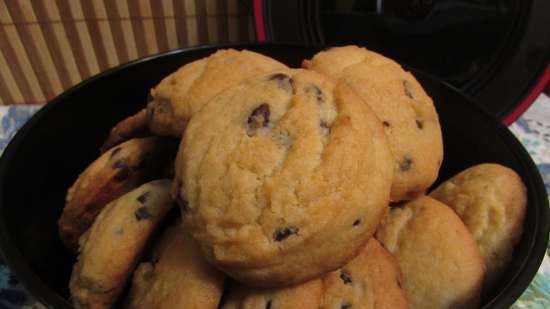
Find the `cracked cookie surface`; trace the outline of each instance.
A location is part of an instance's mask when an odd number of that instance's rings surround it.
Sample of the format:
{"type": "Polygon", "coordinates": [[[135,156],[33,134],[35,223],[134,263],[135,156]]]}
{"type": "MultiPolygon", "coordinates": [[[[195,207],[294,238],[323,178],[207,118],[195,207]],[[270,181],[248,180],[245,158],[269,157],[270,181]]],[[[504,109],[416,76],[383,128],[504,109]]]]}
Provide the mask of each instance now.
{"type": "Polygon", "coordinates": [[[126,309],[170,309],[174,308],[183,309],[199,308],[204,309],[217,309],[223,292],[224,284],[224,275],[205,261],[201,254],[198,246],[189,234],[178,222],[164,231],[154,249],[151,261],[140,264],[134,273],[130,292],[126,309]]]}
{"type": "Polygon", "coordinates": [[[391,155],[381,123],[359,97],[344,84],[335,82],[315,72],[303,70],[281,70],[256,77],[225,91],[209,102],[189,123],[177,156],[175,190],[182,206],[184,221],[200,244],[208,260],[237,280],[249,285],[266,286],[279,286],[302,282],[339,267],[355,256],[373,233],[387,207],[393,171],[391,155]]]}
{"type": "Polygon", "coordinates": [[[392,185],[391,197],[392,201],[408,200],[424,192],[436,180],[443,157],[443,148],[441,132],[438,116],[432,101],[411,73],[404,71],[399,64],[381,55],[357,46],[345,46],[343,47],[334,47],[316,54],[311,60],[305,60],[303,66],[349,84],[372,109],[383,123],[394,159],[394,181],[392,185]]]}
{"type": "Polygon", "coordinates": [[[73,305],[78,309],[106,309],[112,306],[121,292],[148,240],[166,214],[172,207],[174,203],[170,193],[170,180],[155,180],[143,185],[108,204],[100,213],[91,227],[80,239],[79,255],[73,269],[69,285],[73,305]]]}
{"type": "Polygon", "coordinates": [[[513,251],[521,236],[527,203],[526,188],[516,172],[506,167],[496,164],[480,164],[464,170],[438,186],[435,190],[431,192],[430,196],[450,206],[461,218],[472,234],[478,245],[487,265],[487,273],[486,286],[489,288],[494,285],[504,271],[512,257],[513,251]]]}
{"type": "Polygon", "coordinates": [[[420,196],[413,200],[391,209],[382,222],[376,233],[376,237],[396,259],[403,274],[403,286],[411,309],[478,308],[480,293],[486,269],[485,264],[475,241],[464,224],[451,208],[434,199],[427,196],[420,196]]]}
{"type": "Polygon", "coordinates": [[[151,92],[153,99],[147,107],[150,130],[157,135],[180,137],[190,119],[203,105],[220,92],[245,80],[256,75],[274,70],[287,68],[284,64],[261,54],[246,50],[239,51],[233,49],[219,50],[210,56],[192,62],[185,65],[162,80],[151,92]]]}
{"type": "Polygon", "coordinates": [[[375,239],[371,238],[366,245],[357,256],[342,268],[332,272],[323,277],[323,291],[322,302],[320,308],[325,309],[339,308],[382,309],[408,309],[408,303],[404,291],[401,286],[402,278],[397,262],[393,256],[375,239]]]}
{"type": "Polygon", "coordinates": [[[236,283],[231,286],[227,294],[227,298],[221,309],[263,309],[267,308],[272,309],[288,309],[292,308],[311,309],[319,309],[323,286],[320,278],[303,283],[283,288],[269,288],[263,289],[246,287],[236,283]]]}
{"type": "Polygon", "coordinates": [[[177,143],[169,138],[152,137],[148,138],[138,138],[127,141],[111,149],[103,154],[86,168],[67,192],[66,203],[58,223],[60,237],[68,247],[76,249],[79,237],[90,227],[97,215],[105,205],[142,184],[160,176],[163,172],[166,162],[174,157],[177,150],[177,143]]]}
{"type": "Polygon", "coordinates": [[[235,283],[228,289],[226,302],[221,309],[245,309],[268,308],[289,309],[293,308],[330,309],[336,308],[379,309],[406,309],[408,305],[404,292],[401,286],[401,275],[395,258],[375,239],[371,238],[357,256],[341,268],[324,275],[323,277],[288,287],[263,289],[246,287],[235,283]]]}

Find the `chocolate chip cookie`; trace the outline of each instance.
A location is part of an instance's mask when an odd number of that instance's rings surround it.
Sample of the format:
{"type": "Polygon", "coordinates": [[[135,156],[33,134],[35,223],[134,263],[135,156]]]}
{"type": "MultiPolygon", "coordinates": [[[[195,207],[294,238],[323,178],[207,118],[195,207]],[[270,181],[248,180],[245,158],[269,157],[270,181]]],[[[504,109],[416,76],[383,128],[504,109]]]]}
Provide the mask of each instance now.
{"type": "Polygon", "coordinates": [[[263,309],[267,308],[274,309],[296,308],[305,309],[319,309],[323,288],[322,280],[315,279],[310,281],[296,285],[280,288],[263,289],[246,287],[236,283],[231,286],[224,304],[220,309],[254,309],[259,308],[263,309]]]}
{"type": "Polygon", "coordinates": [[[151,92],[153,99],[147,106],[150,130],[157,135],[180,137],[191,116],[213,97],[225,89],[235,85],[248,78],[269,71],[287,68],[283,64],[268,57],[257,53],[245,50],[239,51],[232,49],[220,50],[208,57],[187,64],[161,81],[151,92]]]}
{"type": "Polygon", "coordinates": [[[123,288],[127,279],[131,276],[133,267],[151,235],[165,215],[174,204],[170,194],[170,180],[156,180],[143,185],[108,204],[101,212],[89,230],[80,238],[79,256],[72,273],[69,287],[73,304],[78,309],[107,309],[113,305],[123,288]]]}
{"type": "Polygon", "coordinates": [[[115,125],[111,130],[106,140],[100,149],[102,154],[103,153],[125,141],[135,138],[145,137],[150,135],[148,124],[147,112],[146,109],[142,109],[141,111],[124,119],[115,125]]]}
{"type": "Polygon", "coordinates": [[[183,309],[190,308],[217,309],[222,295],[225,276],[205,261],[200,252],[200,248],[180,224],[176,224],[165,231],[156,245],[150,262],[141,263],[134,273],[132,285],[126,309],[170,309],[174,308],[183,309]]]}
{"type": "Polygon", "coordinates": [[[523,228],[523,224],[527,203],[526,188],[520,178],[513,170],[498,164],[481,164],[469,168],[457,174],[437,187],[430,196],[450,206],[461,218],[476,240],[487,267],[487,287],[491,287],[504,271],[512,257],[513,249],[520,239],[523,228]]]}
{"type": "Polygon", "coordinates": [[[305,70],[282,70],[258,76],[225,91],[205,105],[191,120],[186,130],[176,161],[176,185],[185,223],[199,242],[207,259],[235,279],[247,285],[272,287],[303,282],[340,267],[356,255],[371,236],[387,209],[393,171],[391,154],[381,123],[367,105],[344,83],[337,83],[318,73],[305,70]]]}
{"type": "Polygon", "coordinates": [[[408,308],[408,303],[404,291],[401,287],[402,281],[400,270],[394,257],[375,239],[371,238],[362,250],[360,254],[339,270],[334,271],[330,273],[323,278],[323,285],[324,289],[320,308],[327,309],[338,308],[387,309],[404,309],[408,308]]]}
{"type": "Polygon", "coordinates": [[[399,64],[381,55],[356,46],[346,46],[344,47],[335,47],[317,54],[310,60],[304,61],[303,66],[337,79],[346,83],[369,105],[383,123],[394,159],[394,180],[392,186],[391,197],[392,201],[408,200],[423,192],[436,180],[443,157],[443,144],[438,116],[432,101],[417,81],[414,76],[402,69],[399,64]]]}
{"type": "Polygon", "coordinates": [[[134,139],[125,142],[103,154],[85,169],[68,191],[66,198],[66,203],[58,223],[60,236],[66,245],[76,250],[78,239],[90,226],[101,209],[108,203],[135,188],[145,182],[159,177],[164,170],[165,165],[174,157],[177,147],[177,142],[169,138],[151,137],[150,138],[134,139]]]}
{"type": "Polygon", "coordinates": [[[452,209],[438,201],[426,196],[421,196],[411,201],[403,204],[398,207],[393,207],[376,232],[376,237],[395,257],[403,274],[403,286],[411,309],[430,309],[475,308],[479,305],[479,298],[486,269],[485,264],[475,241],[466,227],[452,209]]]}

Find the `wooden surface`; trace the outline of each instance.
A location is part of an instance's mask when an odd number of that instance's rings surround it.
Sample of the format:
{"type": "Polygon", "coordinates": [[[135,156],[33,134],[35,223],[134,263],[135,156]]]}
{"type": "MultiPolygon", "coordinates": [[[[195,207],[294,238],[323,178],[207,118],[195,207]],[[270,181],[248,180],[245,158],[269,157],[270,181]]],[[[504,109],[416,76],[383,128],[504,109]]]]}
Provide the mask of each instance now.
{"type": "Polygon", "coordinates": [[[80,81],[118,64],[167,50],[209,43],[249,41],[254,38],[251,18],[246,8],[237,0],[0,0],[0,104],[30,104],[43,103],[80,81]]]}

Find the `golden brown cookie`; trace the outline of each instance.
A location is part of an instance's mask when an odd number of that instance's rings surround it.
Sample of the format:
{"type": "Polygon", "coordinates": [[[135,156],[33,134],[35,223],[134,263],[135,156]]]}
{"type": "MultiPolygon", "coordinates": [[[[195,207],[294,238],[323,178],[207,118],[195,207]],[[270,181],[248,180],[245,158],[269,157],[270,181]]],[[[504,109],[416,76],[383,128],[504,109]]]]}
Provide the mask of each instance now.
{"type": "Polygon", "coordinates": [[[339,270],[331,272],[323,278],[323,283],[324,289],[320,308],[325,309],[339,308],[360,309],[404,309],[408,308],[408,303],[404,291],[401,287],[401,274],[395,258],[375,239],[371,238],[360,254],[339,270]]]}
{"type": "Polygon", "coordinates": [[[66,198],[66,203],[58,223],[60,236],[66,245],[71,248],[76,248],[78,239],[90,226],[101,209],[108,203],[135,188],[145,182],[158,177],[162,174],[164,167],[175,156],[177,142],[168,138],[150,137],[151,138],[134,139],[127,141],[103,154],[85,169],[68,191],[66,198]]]}
{"type": "Polygon", "coordinates": [[[285,65],[266,56],[247,50],[238,51],[233,49],[227,49],[218,51],[208,57],[186,64],[177,71],[164,79],[150,92],[154,100],[148,104],[149,125],[152,132],[158,135],[180,137],[191,116],[201,109],[203,105],[220,92],[245,80],[259,74],[279,69],[285,69],[285,65]]]}
{"type": "Polygon", "coordinates": [[[403,287],[406,293],[411,309],[432,309],[477,308],[486,268],[476,243],[469,231],[456,214],[447,206],[427,196],[421,196],[413,200],[391,210],[377,231],[376,237],[395,257],[403,274],[403,287]]]}
{"type": "Polygon", "coordinates": [[[134,138],[144,137],[150,135],[148,123],[147,113],[146,109],[143,109],[137,113],[126,118],[121,121],[114,127],[110,131],[109,135],[104,143],[101,147],[100,151],[103,153],[107,151],[113,147],[121,143],[134,138]]]}
{"type": "Polygon", "coordinates": [[[237,280],[248,285],[272,287],[303,282],[340,267],[356,255],[373,233],[387,208],[392,178],[392,159],[382,125],[366,104],[345,84],[336,84],[321,74],[305,70],[283,70],[258,76],[224,92],[212,100],[194,116],[186,130],[176,161],[176,180],[179,198],[187,203],[183,207],[185,223],[199,242],[208,260],[237,280]]]}
{"type": "Polygon", "coordinates": [[[394,159],[394,181],[392,185],[391,197],[392,201],[408,200],[424,192],[436,179],[443,157],[443,148],[441,132],[437,113],[432,101],[412,74],[403,70],[400,65],[381,55],[356,46],[333,47],[317,54],[310,60],[304,61],[304,67],[322,73],[346,83],[368,104],[383,123],[394,159]]]}
{"type": "Polygon", "coordinates": [[[154,249],[152,261],[140,264],[134,273],[132,286],[126,308],[131,309],[171,309],[175,308],[182,309],[200,308],[205,309],[217,309],[222,295],[225,276],[205,261],[201,254],[199,247],[188,233],[184,229],[179,223],[170,227],[164,232],[154,249]]]}
{"type": "Polygon", "coordinates": [[[322,280],[317,279],[288,287],[264,289],[246,287],[234,282],[227,295],[227,299],[221,309],[254,309],[259,308],[263,309],[267,308],[274,309],[289,309],[293,308],[308,309],[319,309],[323,286],[322,280]]]}
{"type": "Polygon", "coordinates": [[[527,203],[526,188],[520,178],[513,170],[498,164],[481,164],[469,168],[457,174],[437,187],[430,196],[450,206],[461,218],[476,240],[487,267],[487,286],[492,286],[506,268],[512,257],[513,249],[520,239],[523,228],[523,224],[527,203]]]}
{"type": "Polygon", "coordinates": [[[174,204],[170,194],[170,180],[156,180],[143,185],[108,204],[101,212],[90,229],[80,238],[79,256],[72,273],[69,287],[73,304],[78,309],[106,309],[112,306],[121,292],[148,240],[168,211],[174,204]]]}

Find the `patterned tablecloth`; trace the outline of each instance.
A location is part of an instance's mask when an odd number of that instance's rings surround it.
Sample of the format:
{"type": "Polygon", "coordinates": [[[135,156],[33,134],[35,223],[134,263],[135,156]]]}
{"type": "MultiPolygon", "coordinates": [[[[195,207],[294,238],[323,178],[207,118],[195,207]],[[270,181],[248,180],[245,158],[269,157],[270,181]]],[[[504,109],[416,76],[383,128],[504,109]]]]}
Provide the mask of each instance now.
{"type": "MultiPolygon", "coordinates": [[[[547,192],[550,192],[550,97],[542,94],[523,116],[510,126],[510,130],[515,134],[527,149],[537,165],[546,185],[547,192]]],[[[523,308],[534,309],[541,309],[550,308],[550,250],[547,248],[547,253],[536,276],[531,284],[521,297],[511,308],[515,309],[523,308]]],[[[12,274],[7,266],[0,261],[0,309],[10,308],[39,309],[46,308],[34,300],[23,288],[18,282],[17,278],[12,274]]],[[[0,106],[0,153],[4,149],[17,130],[38,110],[41,106],[0,106]]]]}

